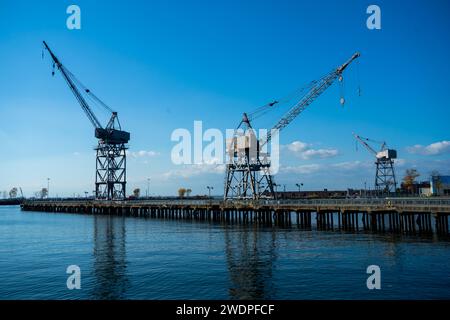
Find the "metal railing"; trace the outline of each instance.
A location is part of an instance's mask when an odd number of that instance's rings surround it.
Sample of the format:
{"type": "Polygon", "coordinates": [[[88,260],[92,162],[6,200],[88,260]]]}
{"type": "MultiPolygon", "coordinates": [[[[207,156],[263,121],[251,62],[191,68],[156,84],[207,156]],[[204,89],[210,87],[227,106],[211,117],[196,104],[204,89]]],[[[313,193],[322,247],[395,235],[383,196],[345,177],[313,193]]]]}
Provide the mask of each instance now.
{"type": "Polygon", "coordinates": [[[203,206],[207,205],[212,206],[232,205],[247,206],[339,206],[400,206],[405,207],[409,206],[450,207],[450,198],[447,197],[443,198],[375,198],[329,199],[309,199],[255,200],[229,200],[225,201],[220,199],[159,199],[112,201],[84,200],[63,200],[59,199],[27,200],[23,204],[36,203],[55,204],[60,203],[66,205],[78,205],[82,204],[87,205],[93,204],[134,206],[153,205],[194,205],[203,206]]]}

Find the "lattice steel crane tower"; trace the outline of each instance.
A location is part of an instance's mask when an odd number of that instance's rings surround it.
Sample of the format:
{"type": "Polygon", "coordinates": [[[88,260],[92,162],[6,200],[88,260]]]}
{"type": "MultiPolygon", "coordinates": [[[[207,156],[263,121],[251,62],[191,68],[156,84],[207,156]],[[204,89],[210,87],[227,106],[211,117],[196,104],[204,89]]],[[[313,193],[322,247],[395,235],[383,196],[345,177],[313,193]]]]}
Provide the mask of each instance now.
{"type": "MultiPolygon", "coordinates": [[[[346,67],[361,55],[357,52],[343,64],[333,70],[321,78],[312,82],[305,87],[299,90],[296,94],[297,98],[294,104],[290,109],[273,127],[264,138],[258,139],[254,133],[251,122],[256,118],[270,111],[275,105],[293,101],[292,97],[274,101],[256,110],[250,114],[244,113],[241,121],[233,137],[227,140],[226,146],[229,160],[226,166],[224,196],[224,200],[235,199],[248,199],[275,198],[274,184],[270,169],[271,164],[269,154],[261,152],[263,148],[272,138],[272,130],[280,131],[288,125],[317,98],[338,79],[342,82],[343,78],[342,75],[346,67]],[[238,129],[242,129],[240,134],[238,129]],[[245,134],[241,133],[245,130],[245,134]]],[[[341,97],[341,103],[344,104],[344,99],[341,97]]]]}
{"type": "Polygon", "coordinates": [[[387,148],[386,142],[377,141],[362,137],[354,133],[353,135],[357,141],[359,141],[370,153],[374,155],[376,159],[375,190],[379,193],[383,193],[388,194],[395,193],[397,186],[395,173],[394,168],[394,161],[397,157],[397,150],[387,148]],[[370,146],[367,142],[377,143],[381,145],[380,151],[377,152],[375,149],[370,146]]]}
{"type": "Polygon", "coordinates": [[[45,41],[43,41],[44,46],[51,56],[53,63],[53,76],[55,65],[61,73],[75,97],[95,129],[95,136],[98,140],[98,146],[95,148],[96,152],[96,166],[95,193],[96,199],[119,200],[126,198],[126,156],[127,144],[130,139],[130,133],[122,130],[116,110],[114,111],[97,97],[78,80],[60,61],[51,50],[45,41]],[[92,103],[102,107],[112,114],[107,124],[103,127],[91,108],[86,99],[92,103]]]}

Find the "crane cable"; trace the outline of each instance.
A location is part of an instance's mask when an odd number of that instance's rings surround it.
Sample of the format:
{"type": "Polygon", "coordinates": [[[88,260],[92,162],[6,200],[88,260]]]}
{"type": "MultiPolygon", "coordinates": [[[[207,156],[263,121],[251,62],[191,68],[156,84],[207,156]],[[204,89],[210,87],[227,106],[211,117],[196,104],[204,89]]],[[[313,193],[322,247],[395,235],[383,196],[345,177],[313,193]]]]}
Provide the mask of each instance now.
{"type": "Polygon", "coordinates": [[[360,74],[359,67],[360,69],[359,65],[360,63],[358,59],[356,62],[357,84],[358,86],[357,89],[358,95],[360,98],[361,94],[361,89],[360,74]]]}
{"type": "Polygon", "coordinates": [[[340,103],[343,107],[345,103],[345,86],[344,79],[342,75],[341,76],[340,74],[338,79],[340,86],[339,84],[340,90],[340,103]]]}
{"type": "Polygon", "coordinates": [[[366,141],[369,142],[377,144],[381,146],[380,150],[382,151],[387,149],[387,145],[385,141],[381,141],[375,140],[372,139],[359,136],[360,139],[361,137],[361,139],[366,141]]]}
{"type": "MultiPolygon", "coordinates": [[[[88,98],[90,102],[97,106],[100,106],[111,113],[115,111],[100,99],[85,86],[81,81],[77,79],[75,75],[68,70],[65,66],[61,64],[61,66],[70,78],[78,88],[83,90],[79,90],[80,92],[84,92],[86,97],[88,98]]],[[[56,75],[55,74],[55,68],[56,66],[54,62],[52,62],[52,76],[56,75]]],[[[41,52],[42,58],[43,60],[44,58],[45,50],[45,46],[43,46],[42,53],[41,52]]]]}
{"type": "Polygon", "coordinates": [[[115,111],[111,108],[94,94],[80,81],[66,68],[62,66],[66,72],[77,86],[83,90],[80,91],[84,92],[91,102],[98,106],[100,106],[111,113],[115,111]]]}
{"type": "Polygon", "coordinates": [[[306,85],[295,90],[286,96],[280,99],[273,100],[273,101],[255,109],[253,112],[248,113],[249,120],[253,120],[257,119],[274,110],[275,109],[280,109],[273,106],[287,104],[295,99],[296,101],[300,100],[299,98],[304,96],[304,94],[308,92],[311,88],[331,73],[329,72],[318,80],[314,80],[306,85]]]}

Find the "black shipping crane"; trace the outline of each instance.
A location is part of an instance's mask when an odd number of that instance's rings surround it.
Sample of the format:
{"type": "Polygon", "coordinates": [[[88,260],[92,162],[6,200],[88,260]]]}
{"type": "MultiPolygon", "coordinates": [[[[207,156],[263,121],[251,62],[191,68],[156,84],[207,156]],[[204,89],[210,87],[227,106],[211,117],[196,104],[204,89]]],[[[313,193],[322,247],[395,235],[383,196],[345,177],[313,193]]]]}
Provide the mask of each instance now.
{"type": "MultiPolygon", "coordinates": [[[[235,134],[235,136],[227,142],[227,150],[230,160],[226,167],[224,195],[224,200],[233,199],[248,199],[275,198],[274,186],[275,186],[270,170],[270,161],[268,153],[264,153],[260,152],[265,145],[272,139],[272,130],[278,132],[287,126],[317,98],[333,84],[338,78],[341,83],[344,80],[342,74],[349,64],[359,57],[360,53],[356,52],[345,63],[334,69],[321,78],[312,82],[304,88],[301,88],[297,94],[301,97],[296,99],[294,104],[290,109],[273,127],[263,139],[256,139],[251,123],[256,117],[259,117],[270,111],[275,106],[282,103],[289,102],[294,98],[287,98],[273,101],[257,109],[251,114],[244,113],[236,132],[242,129],[247,133],[244,135],[235,134]]],[[[344,104],[344,100],[341,96],[341,104],[344,104]]]]}
{"type": "Polygon", "coordinates": [[[126,198],[126,156],[127,144],[130,139],[130,132],[122,131],[117,112],[113,110],[97,97],[76,78],[60,61],[51,50],[45,41],[43,41],[44,47],[49,53],[53,61],[53,70],[52,75],[55,73],[54,68],[57,67],[80,105],[95,129],[94,135],[98,140],[98,146],[95,148],[96,152],[96,168],[95,191],[96,199],[117,200],[126,198]],[[102,126],[86,99],[102,107],[112,114],[106,126],[102,126]]]}

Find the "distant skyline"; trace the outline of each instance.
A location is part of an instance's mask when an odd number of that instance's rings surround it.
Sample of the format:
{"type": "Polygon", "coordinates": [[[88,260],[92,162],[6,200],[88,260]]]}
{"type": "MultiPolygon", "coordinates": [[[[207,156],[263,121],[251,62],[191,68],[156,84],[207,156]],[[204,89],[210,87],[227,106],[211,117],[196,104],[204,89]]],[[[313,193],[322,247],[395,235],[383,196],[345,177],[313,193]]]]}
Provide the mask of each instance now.
{"type": "MultiPolygon", "coordinates": [[[[422,174],[417,180],[427,180],[433,169],[450,176],[450,139],[448,125],[450,117],[450,84],[449,2],[444,0],[426,1],[304,1],[134,1],[75,1],[81,9],[82,30],[68,30],[66,26],[66,9],[72,1],[0,1],[0,140],[1,146],[0,191],[21,187],[26,196],[31,196],[50,182],[50,196],[70,196],[94,189],[95,152],[94,130],[59,73],[52,77],[49,57],[41,58],[42,40],[46,40],[65,66],[98,96],[118,112],[123,129],[132,132],[128,160],[128,194],[138,187],[145,196],[149,177],[151,195],[176,195],[179,187],[192,188],[192,194],[208,194],[207,186],[214,186],[213,194],[223,194],[223,167],[212,165],[175,165],[171,163],[171,133],[180,127],[193,131],[194,121],[202,121],[204,128],[232,129],[238,125],[242,114],[284,96],[335,68],[359,50],[362,57],[345,72],[344,107],[340,105],[340,87],[336,84],[310,106],[281,133],[281,168],[274,181],[290,190],[297,190],[295,183],[303,183],[305,190],[339,189],[373,187],[375,170],[373,157],[360,146],[356,149],[352,132],[380,141],[397,150],[396,172],[399,183],[407,168],[415,168],[422,174]],[[368,30],[366,9],[371,3],[381,7],[382,30],[368,30]]],[[[283,112],[273,112],[253,123],[257,127],[271,127],[283,112]]],[[[95,108],[95,112],[104,123],[109,115],[95,108]]]]}

